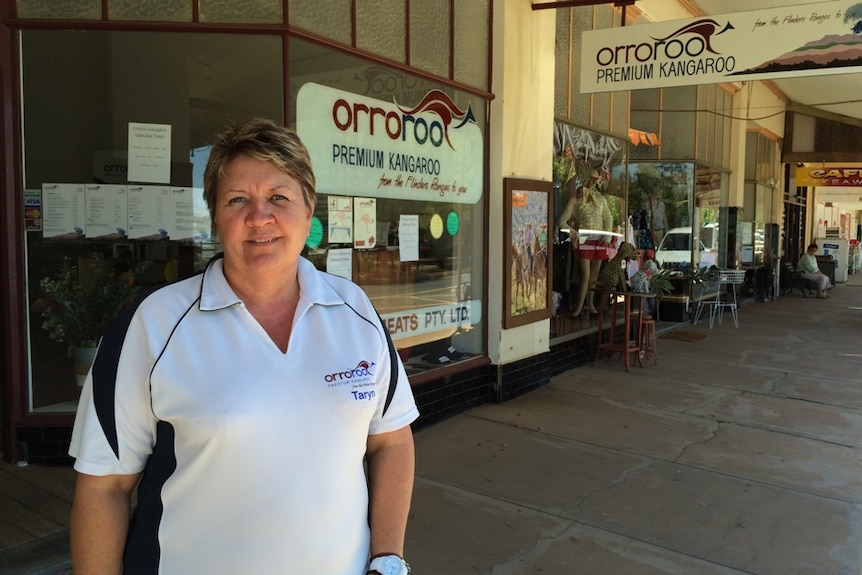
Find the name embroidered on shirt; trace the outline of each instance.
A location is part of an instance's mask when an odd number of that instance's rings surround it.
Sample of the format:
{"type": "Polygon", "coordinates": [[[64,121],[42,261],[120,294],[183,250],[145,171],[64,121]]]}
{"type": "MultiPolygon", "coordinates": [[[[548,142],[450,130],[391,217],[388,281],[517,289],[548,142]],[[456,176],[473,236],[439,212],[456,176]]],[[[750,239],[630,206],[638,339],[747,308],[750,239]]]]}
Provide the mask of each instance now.
{"type": "Polygon", "coordinates": [[[376,391],[371,390],[369,391],[352,391],[351,393],[356,401],[361,400],[370,400],[376,397],[376,391]]]}

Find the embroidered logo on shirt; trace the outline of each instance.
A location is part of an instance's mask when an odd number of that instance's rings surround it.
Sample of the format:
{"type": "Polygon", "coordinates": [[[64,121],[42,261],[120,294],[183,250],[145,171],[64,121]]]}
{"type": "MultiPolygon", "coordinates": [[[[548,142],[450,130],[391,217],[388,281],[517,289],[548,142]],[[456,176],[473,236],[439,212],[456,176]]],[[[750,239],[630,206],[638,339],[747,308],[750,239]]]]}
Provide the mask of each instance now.
{"type": "Polygon", "coordinates": [[[331,373],[324,376],[325,381],[329,387],[334,387],[346,385],[356,385],[368,384],[371,382],[374,374],[372,370],[376,363],[362,360],[353,368],[348,370],[331,373]]]}

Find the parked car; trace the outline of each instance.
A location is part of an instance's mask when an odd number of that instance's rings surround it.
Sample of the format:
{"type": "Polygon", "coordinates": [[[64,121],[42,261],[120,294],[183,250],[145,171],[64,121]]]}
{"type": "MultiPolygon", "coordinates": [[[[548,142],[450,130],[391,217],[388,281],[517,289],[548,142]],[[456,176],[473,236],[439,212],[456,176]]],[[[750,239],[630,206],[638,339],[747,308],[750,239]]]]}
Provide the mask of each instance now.
{"type": "MultiPolygon", "coordinates": [[[[692,256],[692,227],[677,227],[669,230],[662,239],[655,253],[656,260],[665,267],[675,268],[684,267],[690,264],[692,256]]],[[[709,249],[699,238],[697,242],[698,254],[698,263],[700,267],[709,267],[717,264],[717,249],[709,249]]]]}

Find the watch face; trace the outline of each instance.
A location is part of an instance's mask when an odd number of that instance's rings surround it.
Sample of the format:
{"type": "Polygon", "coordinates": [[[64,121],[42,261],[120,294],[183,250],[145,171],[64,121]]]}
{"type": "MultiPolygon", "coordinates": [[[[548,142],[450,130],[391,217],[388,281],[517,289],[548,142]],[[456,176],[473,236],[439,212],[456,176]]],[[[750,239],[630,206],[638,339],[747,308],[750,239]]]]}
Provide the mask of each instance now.
{"type": "Polygon", "coordinates": [[[379,571],[383,575],[405,575],[408,571],[403,561],[398,557],[394,555],[390,555],[376,558],[372,561],[371,568],[373,570],[379,571]]]}

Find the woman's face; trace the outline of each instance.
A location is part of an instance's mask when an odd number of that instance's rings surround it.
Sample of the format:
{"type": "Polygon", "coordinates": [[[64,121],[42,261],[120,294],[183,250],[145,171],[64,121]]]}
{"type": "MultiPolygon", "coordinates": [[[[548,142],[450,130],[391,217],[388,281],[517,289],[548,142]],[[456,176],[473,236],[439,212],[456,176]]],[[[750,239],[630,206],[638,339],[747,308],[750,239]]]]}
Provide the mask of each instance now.
{"type": "Polygon", "coordinates": [[[239,156],[225,164],[224,177],[219,181],[216,197],[215,222],[225,256],[225,266],[243,271],[257,270],[295,264],[304,246],[310,227],[312,211],[306,204],[300,182],[272,164],[244,156],[239,156]]]}

